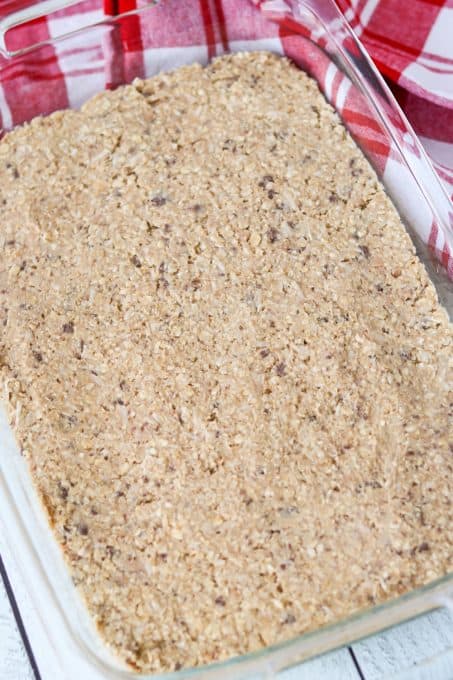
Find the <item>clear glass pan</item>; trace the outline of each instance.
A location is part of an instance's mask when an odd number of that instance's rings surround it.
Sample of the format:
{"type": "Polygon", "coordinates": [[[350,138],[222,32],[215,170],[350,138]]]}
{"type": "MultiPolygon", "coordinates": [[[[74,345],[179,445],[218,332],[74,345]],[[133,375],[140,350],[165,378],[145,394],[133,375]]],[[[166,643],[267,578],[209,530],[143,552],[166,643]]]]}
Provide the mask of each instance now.
{"type": "MultiPolygon", "coordinates": [[[[110,83],[114,85],[129,82],[137,75],[150,75],[188,62],[206,63],[213,55],[231,51],[265,49],[286,54],[316,78],[371,162],[396,205],[447,310],[453,315],[453,286],[432,251],[442,260],[445,243],[453,250],[452,205],[423,150],[382,79],[331,0],[273,0],[256,9],[249,0],[243,0],[245,21],[236,12],[228,25],[228,44],[224,37],[221,13],[211,19],[212,44],[189,20],[194,1],[163,0],[159,3],[143,3],[137,11],[116,17],[104,17],[101,6],[90,13],[82,27],[72,16],[63,14],[60,8],[75,4],[75,0],[49,0],[38,2],[7,0],[0,11],[0,114],[4,131],[39,114],[46,114],[63,106],[52,81],[39,78],[40,66],[57,55],[61,62],[73,58],[65,106],[76,107],[110,83]],[[24,43],[25,22],[52,12],[51,32],[37,44],[24,43]],[[371,143],[362,137],[356,115],[343,106],[346,89],[356,110],[374,122],[375,136],[371,143]],[[343,75],[343,95],[325,85],[329,79],[324,77],[328,68],[343,75]],[[124,41],[115,38],[127,32],[127,54],[124,50],[124,41]],[[37,104],[24,107],[24,96],[37,104]],[[165,41],[158,26],[167,25],[165,41]],[[437,238],[431,239],[434,224],[437,238]],[[135,58],[143,50],[143,59],[135,58]]],[[[59,625],[49,622],[43,612],[42,622],[56,652],[64,657],[66,643],[79,659],[73,677],[126,678],[138,675],[121,666],[102,643],[72,583],[59,548],[49,528],[26,467],[4,416],[0,411],[0,489],[3,507],[0,524],[7,543],[16,556],[33,600],[42,603],[37,591],[51,599],[59,615],[59,625]]],[[[378,631],[446,603],[453,592],[453,573],[420,589],[332,625],[278,645],[219,664],[152,677],[237,678],[271,674],[306,659],[378,631]]]]}

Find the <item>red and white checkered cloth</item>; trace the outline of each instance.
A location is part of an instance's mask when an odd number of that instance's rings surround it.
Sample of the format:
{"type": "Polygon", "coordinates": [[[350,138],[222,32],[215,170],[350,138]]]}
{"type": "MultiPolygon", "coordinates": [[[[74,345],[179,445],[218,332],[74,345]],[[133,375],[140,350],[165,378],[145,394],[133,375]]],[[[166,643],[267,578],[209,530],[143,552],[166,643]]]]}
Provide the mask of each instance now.
{"type": "MultiPolygon", "coordinates": [[[[151,10],[107,23],[10,59],[0,53],[0,127],[7,129],[39,114],[70,106],[77,107],[95,92],[195,60],[203,62],[227,50],[266,49],[285,54],[316,77],[321,88],[340,113],[358,141],[369,154],[404,214],[436,254],[453,279],[453,29],[453,0],[412,0],[404,4],[399,0],[337,0],[337,4],[389,83],[433,162],[445,189],[427,167],[417,146],[398,120],[392,122],[401,135],[400,143],[440,214],[434,219],[409,171],[398,161],[398,153],[360,93],[327,55],[328,46],[316,27],[304,21],[300,11],[304,7],[318,7],[325,16],[335,14],[333,0],[162,0],[151,10]]],[[[83,0],[76,5],[11,29],[5,39],[8,50],[13,51],[69,33],[147,4],[151,0],[83,0]]],[[[23,0],[2,0],[0,19],[24,6],[23,0]]],[[[346,47],[347,34],[343,31],[346,47]]]]}
{"type": "Polygon", "coordinates": [[[395,95],[434,163],[437,170],[446,183],[451,197],[453,198],[453,0],[412,0],[404,4],[399,0],[336,0],[357,35],[366,47],[380,71],[390,82],[395,95]]]}

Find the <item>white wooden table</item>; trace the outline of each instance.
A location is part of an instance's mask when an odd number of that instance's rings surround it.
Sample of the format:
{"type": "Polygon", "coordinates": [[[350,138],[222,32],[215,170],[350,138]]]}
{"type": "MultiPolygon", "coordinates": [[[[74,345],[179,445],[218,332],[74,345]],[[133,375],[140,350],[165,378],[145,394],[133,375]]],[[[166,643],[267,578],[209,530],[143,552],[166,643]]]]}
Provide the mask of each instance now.
{"type": "MultiPolygon", "coordinates": [[[[453,610],[441,609],[369,639],[310,661],[279,675],[280,680],[453,680],[453,610]]],[[[6,577],[10,584],[14,580],[14,594],[7,594],[4,584],[0,582],[0,680],[86,680],[69,674],[63,679],[57,664],[55,654],[42,636],[37,612],[27,596],[26,589],[22,588],[18,574],[14,571],[13,578],[6,577]]],[[[13,570],[13,563],[4,554],[6,566],[13,570]]]]}

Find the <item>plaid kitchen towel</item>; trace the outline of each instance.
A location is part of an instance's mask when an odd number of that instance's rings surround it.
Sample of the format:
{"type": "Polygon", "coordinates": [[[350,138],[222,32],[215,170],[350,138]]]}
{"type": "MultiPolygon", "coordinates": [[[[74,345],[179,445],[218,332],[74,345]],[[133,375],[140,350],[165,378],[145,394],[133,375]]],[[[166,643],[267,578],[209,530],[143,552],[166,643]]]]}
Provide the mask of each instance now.
{"type": "Polygon", "coordinates": [[[399,0],[336,0],[339,6],[356,34],[364,44],[380,71],[390,82],[395,95],[427,150],[453,198],[453,0],[412,0],[408,3],[403,3],[399,0]]]}
{"type": "MultiPolygon", "coordinates": [[[[106,19],[152,4],[149,0],[83,0],[76,4],[74,0],[69,7],[15,26],[11,22],[0,57],[0,126],[6,130],[37,115],[70,106],[77,107],[95,92],[195,60],[203,62],[227,49],[266,49],[285,54],[314,76],[390,187],[399,198],[399,207],[453,277],[453,220],[451,200],[453,196],[453,0],[411,0],[410,4],[395,0],[337,0],[337,4],[391,86],[434,164],[444,189],[423,160],[423,153],[394,111],[388,112],[390,122],[415,174],[421,176],[433,203],[441,208],[437,217],[416,199],[419,194],[412,175],[398,160],[398,154],[370,107],[355,86],[335,65],[329,55],[329,45],[310,17],[309,8],[319,12],[359,66],[361,57],[338,18],[334,0],[162,0],[152,10],[139,14],[131,14],[113,22],[106,19]],[[10,57],[5,52],[15,53],[41,42],[41,47],[10,57]],[[78,29],[95,25],[81,34],[78,29]],[[54,39],[69,34],[64,40],[54,39]]],[[[0,10],[0,20],[8,20],[8,15],[25,5],[21,0],[5,0],[0,10]]],[[[380,109],[387,106],[384,96],[380,109]]],[[[368,68],[362,58],[362,69],[368,68]]]]}

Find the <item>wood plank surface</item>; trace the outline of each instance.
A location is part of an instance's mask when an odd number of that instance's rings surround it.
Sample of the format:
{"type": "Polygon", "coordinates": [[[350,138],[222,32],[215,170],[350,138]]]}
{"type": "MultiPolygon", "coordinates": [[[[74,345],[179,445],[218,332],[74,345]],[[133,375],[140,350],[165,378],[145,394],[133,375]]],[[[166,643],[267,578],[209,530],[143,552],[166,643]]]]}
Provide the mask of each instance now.
{"type": "Polygon", "coordinates": [[[383,680],[404,673],[403,677],[414,678],[418,677],[417,672],[422,677],[443,680],[453,680],[453,614],[452,610],[444,608],[437,610],[353,645],[354,653],[366,680],[383,680]]]}
{"type": "Polygon", "coordinates": [[[33,675],[30,664],[20,637],[7,595],[2,583],[0,585],[0,680],[33,680],[33,675]]]}

